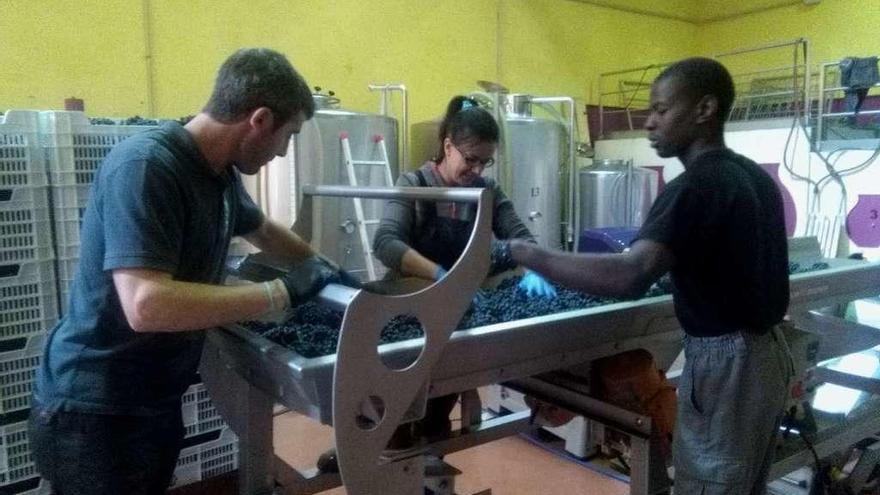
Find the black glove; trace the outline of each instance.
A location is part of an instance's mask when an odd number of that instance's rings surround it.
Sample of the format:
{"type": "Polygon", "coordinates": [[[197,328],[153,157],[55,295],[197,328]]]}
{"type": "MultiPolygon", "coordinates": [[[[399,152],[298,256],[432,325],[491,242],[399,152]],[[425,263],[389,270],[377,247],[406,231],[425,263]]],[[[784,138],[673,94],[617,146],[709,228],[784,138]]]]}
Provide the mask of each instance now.
{"type": "Polygon", "coordinates": [[[363,285],[359,279],[351,274],[342,268],[338,269],[339,279],[339,283],[346,286],[357,289],[362,289],[363,285]]]}
{"type": "Polygon", "coordinates": [[[510,245],[509,241],[503,240],[493,240],[491,246],[489,276],[495,275],[502,272],[514,269],[517,265],[512,259],[510,251],[510,245]]]}
{"type": "Polygon", "coordinates": [[[338,273],[339,279],[336,283],[357,289],[362,289],[363,285],[358,277],[352,275],[334,262],[321,254],[315,255],[318,257],[338,273]]]}
{"type": "Polygon", "coordinates": [[[341,282],[340,270],[318,256],[311,256],[296,265],[289,271],[280,277],[288,292],[291,306],[297,306],[316,296],[327,284],[341,282]]]}

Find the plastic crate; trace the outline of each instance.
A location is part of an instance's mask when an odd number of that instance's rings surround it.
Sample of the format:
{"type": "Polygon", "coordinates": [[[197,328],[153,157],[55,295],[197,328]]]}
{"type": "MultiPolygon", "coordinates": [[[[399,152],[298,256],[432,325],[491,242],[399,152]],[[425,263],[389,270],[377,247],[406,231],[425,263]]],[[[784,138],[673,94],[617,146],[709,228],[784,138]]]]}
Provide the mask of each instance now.
{"type": "Polygon", "coordinates": [[[50,482],[39,477],[40,476],[34,476],[36,477],[18,482],[13,485],[0,486],[0,495],[52,495],[52,491],[50,482]]]}
{"type": "Polygon", "coordinates": [[[186,431],[186,437],[190,437],[201,434],[217,430],[221,430],[227,427],[225,422],[215,408],[208,392],[204,384],[199,383],[189,387],[182,399],[182,411],[183,421],[186,431]]]}
{"type": "Polygon", "coordinates": [[[24,411],[30,408],[31,394],[36,371],[40,365],[45,340],[44,335],[31,337],[24,348],[18,351],[11,351],[0,354],[0,416],[4,416],[17,411],[24,411]]]}
{"type": "Polygon", "coordinates": [[[37,474],[31,453],[27,431],[27,420],[13,424],[0,426],[0,487],[35,478],[37,474]]]}
{"type": "Polygon", "coordinates": [[[155,127],[151,126],[108,125],[92,125],[84,112],[66,111],[44,111],[39,114],[40,137],[48,168],[50,184],[55,185],[80,185],[91,184],[100,164],[113,147],[132,135],[155,127]]]}
{"type": "Polygon", "coordinates": [[[47,182],[43,153],[38,137],[38,111],[16,110],[10,110],[0,117],[0,195],[9,190],[21,187],[46,186],[47,182]]]}
{"type": "Polygon", "coordinates": [[[183,449],[180,453],[171,483],[172,488],[197,482],[235,470],[238,466],[238,439],[231,430],[227,429],[222,431],[219,437],[215,440],[183,449]]]}
{"type": "Polygon", "coordinates": [[[71,258],[79,256],[79,247],[81,242],[80,231],[91,188],[91,185],[78,185],[76,186],[61,186],[53,187],[51,191],[52,198],[55,233],[56,253],[59,258],[71,258]]]}
{"type": "Polygon", "coordinates": [[[42,187],[16,189],[6,202],[0,198],[0,265],[5,265],[29,261],[41,261],[53,258],[51,225],[48,204],[47,187],[42,187]]]}
{"type": "Polygon", "coordinates": [[[25,204],[37,202],[31,206],[34,207],[38,204],[47,206],[48,204],[42,196],[46,195],[48,187],[44,186],[23,186],[19,187],[0,190],[0,206],[14,203],[20,206],[25,204]]]}
{"type": "Polygon", "coordinates": [[[75,276],[79,260],[78,256],[70,258],[58,258],[58,284],[60,307],[60,316],[66,314],[69,308],[70,286],[75,276]]]}
{"type": "Polygon", "coordinates": [[[13,341],[17,341],[46,332],[57,322],[58,317],[57,290],[55,280],[55,268],[52,260],[4,266],[0,272],[0,358],[7,350],[13,341]]]}

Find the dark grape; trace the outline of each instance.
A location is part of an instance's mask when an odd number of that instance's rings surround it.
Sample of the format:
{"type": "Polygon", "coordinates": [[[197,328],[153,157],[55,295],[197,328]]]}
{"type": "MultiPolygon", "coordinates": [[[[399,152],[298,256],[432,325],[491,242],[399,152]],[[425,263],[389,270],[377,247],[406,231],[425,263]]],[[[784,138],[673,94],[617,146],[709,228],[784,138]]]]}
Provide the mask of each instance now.
{"type": "Polygon", "coordinates": [[[94,117],[96,118],[89,118],[90,123],[93,125],[117,125],[116,121],[112,119],[99,117],[94,117]]]}
{"type": "MultiPolygon", "coordinates": [[[[512,277],[505,280],[494,289],[484,289],[478,304],[471,304],[458,326],[458,331],[527,318],[586,308],[613,303],[618,300],[589,295],[556,285],[557,298],[529,297],[517,287],[521,277],[512,277]]],[[[343,314],[315,303],[309,302],[292,309],[282,324],[255,322],[248,322],[243,324],[249,329],[279,344],[292,349],[306,358],[316,357],[335,353],[343,314]]],[[[409,315],[402,315],[394,318],[387,324],[380,335],[380,344],[396,342],[420,337],[424,334],[417,319],[409,315]]],[[[645,293],[645,297],[653,297],[672,293],[672,283],[667,273],[645,293]]],[[[816,262],[803,269],[799,263],[790,262],[789,273],[800,273],[826,269],[830,266],[824,262],[816,262]]]]}
{"type": "Polygon", "coordinates": [[[136,115],[126,119],[121,123],[124,125],[135,125],[154,126],[159,124],[157,120],[145,118],[136,115]]]}

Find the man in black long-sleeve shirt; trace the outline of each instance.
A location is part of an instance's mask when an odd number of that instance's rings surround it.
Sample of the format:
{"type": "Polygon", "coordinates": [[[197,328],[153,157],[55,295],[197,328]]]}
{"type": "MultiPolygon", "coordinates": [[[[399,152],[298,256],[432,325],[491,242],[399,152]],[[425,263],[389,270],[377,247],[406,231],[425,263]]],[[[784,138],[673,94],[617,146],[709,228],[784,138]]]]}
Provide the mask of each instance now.
{"type": "Polygon", "coordinates": [[[676,313],[685,333],[686,360],[678,391],[678,412],[673,444],[676,494],[764,494],[776,434],[791,375],[791,360],[782,334],[778,328],[789,303],[786,242],[782,198],[772,179],[750,160],[727,149],[723,136],[724,121],[734,99],[733,83],[727,70],[715,60],[694,57],[671,65],[652,83],[650,115],[645,125],[652,146],[661,157],[678,157],[686,169],[662,191],[630,249],[623,254],[595,255],[548,251],[529,244],[510,241],[511,259],[538,272],[549,279],[592,294],[636,298],[664,273],[671,272],[676,313]]]}

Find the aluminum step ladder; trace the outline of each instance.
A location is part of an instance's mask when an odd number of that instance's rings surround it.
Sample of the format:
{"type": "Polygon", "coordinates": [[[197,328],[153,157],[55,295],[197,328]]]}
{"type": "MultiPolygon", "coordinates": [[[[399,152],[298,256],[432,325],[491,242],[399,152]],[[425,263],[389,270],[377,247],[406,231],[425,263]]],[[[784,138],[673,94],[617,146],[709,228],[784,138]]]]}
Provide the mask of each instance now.
{"type": "MultiPolygon", "coordinates": [[[[353,160],[348,132],[340,132],[340,138],[349,184],[355,187],[359,186],[355,167],[382,167],[384,174],[385,186],[389,187],[394,186],[384,137],[378,134],[373,136],[373,141],[378,152],[379,160],[353,160]]],[[[380,218],[365,218],[362,198],[352,198],[355,210],[356,226],[363,253],[366,271],[370,280],[376,280],[376,269],[372,246],[367,229],[368,225],[378,225],[381,220],[380,218]]],[[[373,184],[365,184],[369,186],[376,186],[373,184]]]]}

